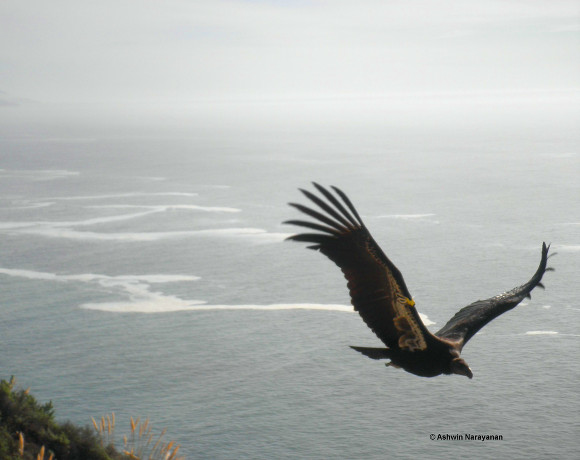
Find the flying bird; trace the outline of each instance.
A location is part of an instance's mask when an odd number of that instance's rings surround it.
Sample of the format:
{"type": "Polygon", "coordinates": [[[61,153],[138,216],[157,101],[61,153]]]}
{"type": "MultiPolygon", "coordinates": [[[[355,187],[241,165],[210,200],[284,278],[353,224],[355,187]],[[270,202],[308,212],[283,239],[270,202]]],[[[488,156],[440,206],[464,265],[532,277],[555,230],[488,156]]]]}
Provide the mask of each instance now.
{"type": "Polygon", "coordinates": [[[320,196],[303,189],[299,190],[320,209],[315,209],[296,203],[288,203],[314,220],[290,220],[283,223],[303,227],[316,232],[300,233],[286,239],[312,244],[307,248],[319,251],[333,261],[342,271],[346,279],[352,304],[367,325],[386,346],[377,348],[350,346],[355,350],[373,359],[390,359],[386,366],[392,366],[422,377],[432,377],[444,374],[457,374],[472,378],[473,374],[469,366],[460,355],[465,344],[484,326],[498,316],[514,308],[525,298],[531,298],[530,292],[537,286],[544,288],[541,280],[545,272],[553,269],[547,266],[549,246],[543,242],[539,267],[530,280],[524,284],[509,291],[485,300],[479,300],[461,309],[436,333],[432,334],[423,323],[401,273],[376,243],[354,206],[344,192],[332,185],[335,195],[317,183],[313,183],[320,196]]]}

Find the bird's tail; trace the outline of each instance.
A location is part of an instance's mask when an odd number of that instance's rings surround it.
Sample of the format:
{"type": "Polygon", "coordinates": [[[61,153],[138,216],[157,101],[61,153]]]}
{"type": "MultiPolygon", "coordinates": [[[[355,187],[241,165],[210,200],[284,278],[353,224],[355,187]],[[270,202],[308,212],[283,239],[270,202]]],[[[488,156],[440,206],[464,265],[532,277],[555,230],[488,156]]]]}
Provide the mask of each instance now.
{"type": "Polygon", "coordinates": [[[378,360],[381,359],[391,359],[391,350],[387,348],[379,348],[365,347],[349,346],[353,349],[363,354],[372,359],[378,360]]]}

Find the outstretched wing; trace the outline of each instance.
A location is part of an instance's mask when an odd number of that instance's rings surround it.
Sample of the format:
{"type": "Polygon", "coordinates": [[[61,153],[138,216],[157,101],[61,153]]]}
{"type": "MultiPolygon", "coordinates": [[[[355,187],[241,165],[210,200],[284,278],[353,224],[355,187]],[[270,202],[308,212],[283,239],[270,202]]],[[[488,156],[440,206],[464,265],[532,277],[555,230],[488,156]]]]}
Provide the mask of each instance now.
{"type": "Polygon", "coordinates": [[[481,328],[498,316],[512,309],[520,303],[526,297],[531,298],[530,292],[537,286],[544,288],[541,280],[545,272],[553,269],[547,266],[549,246],[543,243],[541,260],[538,269],[528,282],[512,290],[486,300],[479,300],[465,307],[457,312],[447,323],[444,327],[435,334],[438,337],[456,342],[461,349],[472,336],[476,334],[481,328]]]}
{"type": "Polygon", "coordinates": [[[373,239],[356,210],[346,195],[336,187],[332,187],[337,196],[314,182],[314,185],[326,201],[307,191],[301,190],[304,195],[320,208],[321,212],[299,204],[289,204],[316,221],[291,220],[284,223],[296,225],[318,231],[314,233],[301,233],[287,238],[290,240],[314,243],[308,248],[320,251],[339,266],[348,282],[352,305],[365,322],[388,347],[410,351],[425,350],[430,343],[438,340],[426,329],[419,316],[400,272],[387,257],[373,239]]]}

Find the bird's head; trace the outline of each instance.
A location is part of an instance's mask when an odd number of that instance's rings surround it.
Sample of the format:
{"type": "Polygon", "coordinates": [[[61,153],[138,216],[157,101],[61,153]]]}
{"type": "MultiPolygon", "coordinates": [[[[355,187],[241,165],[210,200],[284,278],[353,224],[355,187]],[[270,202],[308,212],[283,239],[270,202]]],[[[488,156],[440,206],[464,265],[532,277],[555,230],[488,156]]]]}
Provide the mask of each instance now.
{"type": "Polygon", "coordinates": [[[473,374],[467,363],[461,358],[457,357],[451,361],[451,372],[454,374],[462,375],[466,376],[472,380],[473,374]]]}

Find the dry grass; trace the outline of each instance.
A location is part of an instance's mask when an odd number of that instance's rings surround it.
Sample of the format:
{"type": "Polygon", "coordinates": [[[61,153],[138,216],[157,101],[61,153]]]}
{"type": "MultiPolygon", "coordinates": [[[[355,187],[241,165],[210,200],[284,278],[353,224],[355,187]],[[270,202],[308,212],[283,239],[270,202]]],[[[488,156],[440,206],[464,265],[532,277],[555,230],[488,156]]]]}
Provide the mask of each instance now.
{"type": "MultiPolygon", "coordinates": [[[[149,418],[141,422],[140,418],[135,419],[131,416],[130,421],[130,432],[129,436],[123,436],[123,446],[122,451],[124,455],[133,460],[183,460],[185,457],[178,457],[180,446],[171,441],[167,442],[163,439],[166,433],[164,428],[158,436],[154,434],[149,418]]],[[[115,413],[110,415],[104,416],[98,421],[92,418],[93,427],[100,437],[103,447],[111,446],[115,448],[115,413]]]]}
{"type": "MultiPolygon", "coordinates": [[[[24,458],[24,449],[25,443],[24,436],[22,432],[18,432],[18,455],[22,458],[24,458]]],[[[36,460],[45,460],[45,446],[43,445],[40,449],[37,455],[36,460]]],[[[52,453],[51,452],[46,460],[54,460],[54,454],[52,453]]]]}

